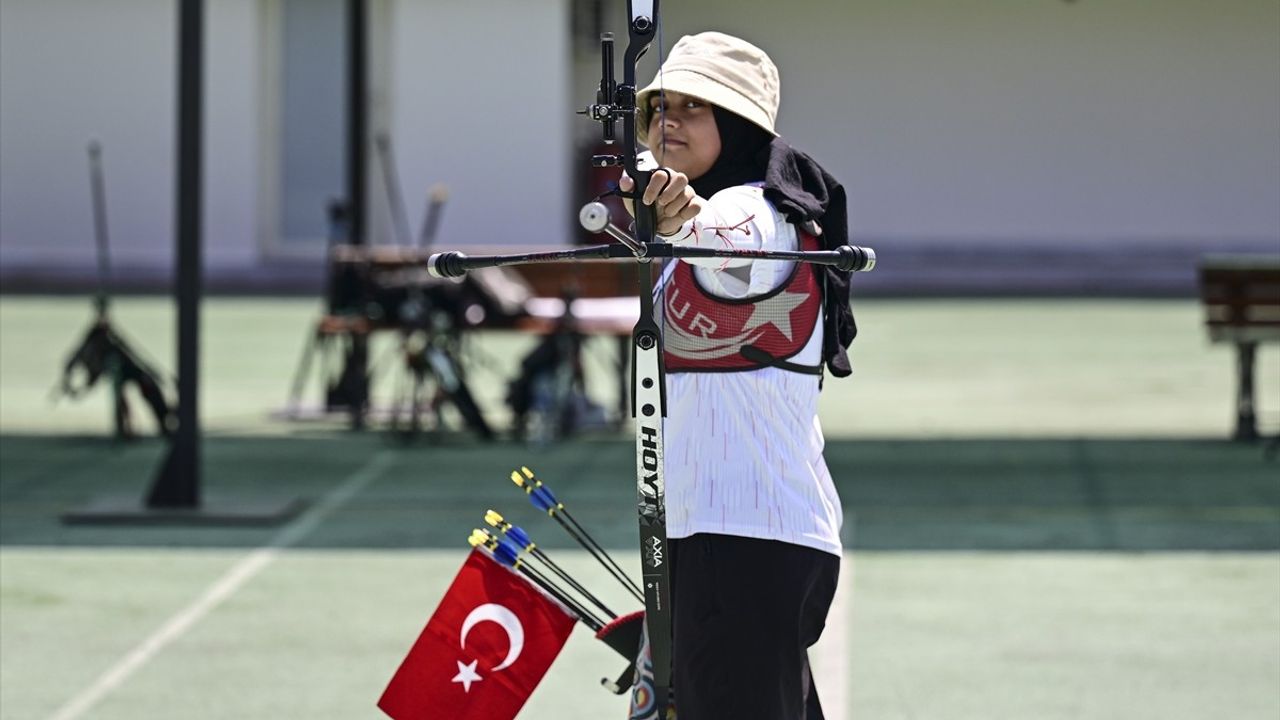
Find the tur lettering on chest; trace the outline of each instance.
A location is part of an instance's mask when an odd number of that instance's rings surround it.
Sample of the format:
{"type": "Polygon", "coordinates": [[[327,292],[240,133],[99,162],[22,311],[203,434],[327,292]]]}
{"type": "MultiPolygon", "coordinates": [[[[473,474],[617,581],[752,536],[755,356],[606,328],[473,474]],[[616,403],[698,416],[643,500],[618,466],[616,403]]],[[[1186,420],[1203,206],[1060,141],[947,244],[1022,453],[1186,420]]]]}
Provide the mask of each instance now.
{"type": "Polygon", "coordinates": [[[690,334],[698,334],[705,338],[712,336],[718,327],[714,321],[700,311],[692,311],[692,303],[680,300],[680,287],[670,289],[666,304],[668,320],[674,322],[690,334]]]}

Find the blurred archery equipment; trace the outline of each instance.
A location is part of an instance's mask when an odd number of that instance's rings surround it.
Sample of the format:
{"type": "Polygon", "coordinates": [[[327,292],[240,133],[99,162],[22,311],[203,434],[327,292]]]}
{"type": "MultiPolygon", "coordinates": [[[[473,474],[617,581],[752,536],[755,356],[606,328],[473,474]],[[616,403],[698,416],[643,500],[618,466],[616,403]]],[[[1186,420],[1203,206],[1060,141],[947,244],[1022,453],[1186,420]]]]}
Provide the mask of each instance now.
{"type": "MultiPolygon", "coordinates": [[[[625,347],[638,310],[634,299],[615,298],[622,280],[618,271],[582,276],[567,266],[521,271],[503,267],[483,268],[457,280],[432,276],[426,267],[449,193],[442,183],[430,187],[419,233],[412,239],[390,137],[380,132],[373,141],[382,181],[392,243],[376,245],[354,241],[346,204],[336,201],[330,204],[330,233],[325,314],[310,328],[282,417],[289,419],[346,413],[353,428],[361,428],[374,417],[405,438],[450,427],[447,408],[455,411],[463,426],[486,440],[496,434],[471,390],[468,371],[482,365],[469,336],[476,329],[511,329],[544,337],[523,360],[519,375],[509,381],[507,399],[515,418],[513,434],[542,444],[582,430],[607,426],[609,419],[601,406],[587,398],[582,363],[583,344],[589,335],[612,335],[625,347]],[[325,391],[320,411],[303,409],[302,397],[317,360],[325,391]],[[371,390],[375,377],[386,375],[392,383],[390,404],[371,408],[371,390]],[[398,334],[396,349],[373,359],[370,339],[383,330],[398,334]],[[590,297],[576,297],[581,282],[590,297]]],[[[620,352],[617,366],[619,403],[613,425],[625,419],[626,352],[620,352]]]]}
{"type": "Polygon", "coordinates": [[[512,411],[512,432],[515,437],[526,439],[536,444],[546,444],[580,430],[603,427],[607,424],[603,408],[588,397],[583,364],[585,336],[580,330],[573,311],[576,291],[569,285],[562,296],[563,311],[537,345],[522,359],[520,372],[508,385],[506,401],[512,411]]]}
{"type": "Polygon", "coordinates": [[[370,390],[375,372],[387,363],[370,361],[370,337],[378,331],[395,331],[400,335],[394,355],[398,358],[393,401],[379,414],[386,417],[391,430],[410,437],[427,428],[444,429],[447,425],[442,409],[453,406],[467,428],[486,440],[495,435],[468,386],[464,332],[482,323],[521,316],[529,290],[512,270],[488,273],[460,283],[433,278],[425,271],[426,249],[435,239],[449,191],[441,184],[431,186],[416,248],[412,241],[389,136],[379,132],[375,142],[395,243],[378,247],[352,241],[343,203],[330,205],[331,244],[329,253],[326,313],[311,330],[293,380],[285,417],[295,420],[303,414],[301,399],[314,357],[319,356],[325,391],[323,413],[346,412],[353,428],[363,428],[371,412],[370,390]],[[341,369],[331,372],[331,357],[338,354],[341,369]]]}
{"type": "MultiPolygon", "coordinates": [[[[463,364],[460,360],[462,340],[457,287],[452,283],[441,283],[419,267],[407,265],[373,280],[383,291],[393,291],[398,302],[385,310],[394,312],[394,323],[400,334],[400,352],[409,382],[403,383],[393,402],[390,426],[393,431],[415,435],[423,429],[422,416],[425,407],[435,417],[435,428],[444,427],[442,407],[449,403],[458,411],[467,427],[486,440],[495,437],[468,385],[463,364]],[[408,413],[407,422],[401,419],[402,410],[408,413]]],[[[408,250],[413,247],[389,135],[383,131],[374,139],[397,245],[408,250]]],[[[443,207],[443,197],[429,202],[423,224],[422,242],[434,236],[443,207]]]]}
{"type": "Polygon", "coordinates": [[[94,319],[80,343],[68,356],[54,398],[60,395],[73,399],[80,398],[105,376],[111,384],[115,438],[126,441],[137,436],[125,390],[134,385],[152,413],[161,433],[169,437],[176,428],[176,412],[167,399],[160,373],[127,343],[115,328],[110,317],[110,276],[109,243],[101,144],[93,140],[88,146],[92,202],[96,243],[99,289],[94,299],[94,319]]]}

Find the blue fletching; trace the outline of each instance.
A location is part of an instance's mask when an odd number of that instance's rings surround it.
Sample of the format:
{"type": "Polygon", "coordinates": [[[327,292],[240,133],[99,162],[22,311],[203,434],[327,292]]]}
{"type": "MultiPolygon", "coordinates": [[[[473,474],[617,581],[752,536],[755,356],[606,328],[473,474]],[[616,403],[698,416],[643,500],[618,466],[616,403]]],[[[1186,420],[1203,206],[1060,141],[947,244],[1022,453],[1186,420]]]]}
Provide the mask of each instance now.
{"type": "Polygon", "coordinates": [[[555,508],[557,504],[553,497],[549,497],[549,493],[545,492],[545,488],[537,488],[530,495],[530,500],[533,505],[540,510],[545,511],[550,511],[555,508]]]}
{"type": "Polygon", "coordinates": [[[518,558],[521,553],[521,549],[513,542],[505,538],[500,538],[498,541],[498,548],[503,552],[509,554],[513,558],[518,558]]]}
{"type": "Polygon", "coordinates": [[[510,525],[505,532],[506,536],[523,550],[528,548],[531,544],[531,540],[522,528],[518,526],[510,525]]]}
{"type": "Polygon", "coordinates": [[[504,565],[510,567],[514,567],[518,559],[519,551],[508,544],[499,543],[492,551],[494,558],[504,565]]]}
{"type": "Polygon", "coordinates": [[[559,502],[558,500],[549,488],[545,485],[540,485],[537,491],[544,493],[549,500],[552,506],[558,506],[559,502]]]}

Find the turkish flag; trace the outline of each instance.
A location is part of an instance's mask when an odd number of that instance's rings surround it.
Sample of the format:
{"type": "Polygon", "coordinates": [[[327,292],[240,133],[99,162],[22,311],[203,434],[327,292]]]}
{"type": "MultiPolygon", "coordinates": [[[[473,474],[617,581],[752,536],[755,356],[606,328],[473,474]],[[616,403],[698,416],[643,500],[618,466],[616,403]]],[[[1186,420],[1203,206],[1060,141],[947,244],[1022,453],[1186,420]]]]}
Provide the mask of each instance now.
{"type": "Polygon", "coordinates": [[[393,720],[513,720],[566,642],[577,619],[518,574],[502,566],[480,550],[474,549],[377,703],[393,720]]]}

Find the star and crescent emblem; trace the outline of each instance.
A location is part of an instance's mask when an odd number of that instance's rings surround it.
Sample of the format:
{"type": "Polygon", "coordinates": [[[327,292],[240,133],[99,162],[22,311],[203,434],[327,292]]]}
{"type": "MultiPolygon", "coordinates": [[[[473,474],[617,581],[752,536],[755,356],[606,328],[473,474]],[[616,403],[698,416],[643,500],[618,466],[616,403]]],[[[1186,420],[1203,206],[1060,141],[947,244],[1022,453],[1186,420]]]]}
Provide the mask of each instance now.
{"type": "MultiPolygon", "coordinates": [[[[467,637],[471,630],[481,622],[492,622],[500,626],[508,636],[509,644],[507,654],[501,663],[491,668],[488,672],[498,672],[509,667],[519,658],[524,646],[524,629],[518,617],[510,610],[501,604],[487,603],[477,607],[470,612],[462,624],[460,636],[460,647],[465,651],[467,637]]],[[[469,693],[472,684],[483,680],[477,669],[479,661],[474,659],[469,663],[465,663],[457,660],[458,674],[452,678],[452,682],[462,684],[465,692],[469,693]]]]}

